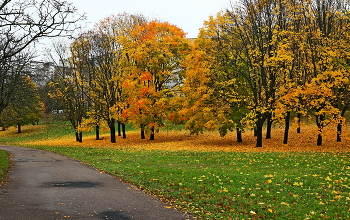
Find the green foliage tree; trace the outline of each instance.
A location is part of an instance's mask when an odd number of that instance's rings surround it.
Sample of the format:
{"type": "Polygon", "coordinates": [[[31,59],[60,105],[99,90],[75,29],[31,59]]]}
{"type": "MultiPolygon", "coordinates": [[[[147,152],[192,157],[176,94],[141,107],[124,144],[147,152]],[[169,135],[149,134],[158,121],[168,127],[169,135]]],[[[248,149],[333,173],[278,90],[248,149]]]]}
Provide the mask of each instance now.
{"type": "Polygon", "coordinates": [[[19,84],[20,90],[15,93],[11,100],[9,104],[2,112],[0,116],[0,120],[4,127],[13,126],[17,126],[18,130],[18,133],[21,133],[21,126],[29,124],[37,124],[42,115],[43,111],[43,105],[40,99],[36,86],[29,77],[20,77],[19,84]]]}

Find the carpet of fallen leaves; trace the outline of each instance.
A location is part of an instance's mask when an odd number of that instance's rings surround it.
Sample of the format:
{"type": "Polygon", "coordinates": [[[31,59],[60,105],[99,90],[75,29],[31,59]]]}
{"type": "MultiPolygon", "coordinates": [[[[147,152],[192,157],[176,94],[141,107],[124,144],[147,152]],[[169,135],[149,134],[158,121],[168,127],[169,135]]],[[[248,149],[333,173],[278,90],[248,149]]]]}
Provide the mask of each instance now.
{"type": "Polygon", "coordinates": [[[127,132],[127,138],[122,140],[121,136],[117,138],[117,143],[110,143],[108,133],[101,135],[102,140],[95,140],[95,136],[85,136],[82,143],[75,142],[74,135],[56,139],[50,139],[36,141],[26,142],[26,144],[38,145],[61,146],[101,147],[112,148],[120,148],[134,150],[155,150],[178,151],[186,150],[193,151],[222,151],[245,152],[350,152],[350,125],[344,126],[343,133],[342,142],[336,142],[336,126],[328,126],[323,133],[323,146],[317,146],[316,143],[317,132],[314,125],[305,125],[302,129],[301,134],[296,134],[296,129],[292,127],[290,130],[289,140],[288,144],[282,144],[284,129],[278,127],[273,129],[271,139],[264,139],[262,148],[255,148],[255,138],[252,131],[243,132],[243,142],[240,143],[236,142],[236,136],[235,132],[230,133],[224,137],[220,137],[219,132],[208,132],[198,135],[190,135],[188,131],[161,131],[156,134],[156,140],[151,141],[147,139],[140,140],[140,133],[137,131],[131,131],[127,132]]]}

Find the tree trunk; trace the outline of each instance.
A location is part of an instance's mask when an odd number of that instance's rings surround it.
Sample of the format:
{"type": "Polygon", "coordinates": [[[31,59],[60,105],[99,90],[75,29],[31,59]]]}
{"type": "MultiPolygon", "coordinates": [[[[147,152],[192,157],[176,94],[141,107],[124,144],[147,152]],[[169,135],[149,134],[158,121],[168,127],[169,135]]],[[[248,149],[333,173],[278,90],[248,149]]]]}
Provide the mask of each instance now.
{"type": "Polygon", "coordinates": [[[337,142],[341,142],[342,138],[342,120],[340,120],[340,121],[337,125],[337,142]]]}
{"type": "Polygon", "coordinates": [[[242,142],[242,133],[241,129],[238,128],[236,129],[237,133],[237,142],[242,142]]]}
{"type": "Polygon", "coordinates": [[[153,126],[151,129],[150,140],[155,140],[155,130],[153,126]]]}
{"type": "Polygon", "coordinates": [[[76,142],[77,141],[78,143],[80,139],[79,136],[79,132],[75,131],[76,142]]]}
{"type": "Polygon", "coordinates": [[[109,140],[113,143],[116,143],[116,134],[115,123],[115,119],[113,118],[111,119],[110,119],[108,124],[110,129],[110,136],[111,140],[109,140]]]}
{"type": "Polygon", "coordinates": [[[121,124],[122,128],[122,138],[125,139],[126,139],[126,127],[125,123],[123,123],[121,124]]]}
{"type": "Polygon", "coordinates": [[[285,126],[284,137],[283,144],[287,144],[288,142],[289,131],[290,125],[290,112],[288,111],[286,116],[285,119],[285,126]]]}
{"type": "Polygon", "coordinates": [[[81,143],[82,141],[82,132],[75,131],[76,141],[81,143]]]}
{"type": "Polygon", "coordinates": [[[322,144],[322,135],[320,132],[317,137],[317,146],[321,146],[322,144]]]}
{"type": "Polygon", "coordinates": [[[256,123],[258,124],[256,130],[256,147],[262,147],[263,137],[262,132],[263,128],[262,123],[256,123]]]}
{"type": "Polygon", "coordinates": [[[18,123],[17,128],[18,126],[18,133],[21,133],[21,124],[18,123]]]}
{"type": "Polygon", "coordinates": [[[96,140],[100,140],[100,129],[99,125],[96,125],[95,128],[96,140]]]}
{"type": "Polygon", "coordinates": [[[121,136],[121,122],[120,121],[116,122],[118,123],[118,136],[121,136]]]}
{"type": "Polygon", "coordinates": [[[271,139],[271,134],[273,121],[272,118],[272,113],[269,113],[267,120],[267,126],[266,135],[266,139],[271,139]]]}
{"type": "Polygon", "coordinates": [[[81,132],[79,132],[79,142],[82,142],[83,140],[83,133],[81,132]]]}
{"type": "Polygon", "coordinates": [[[297,133],[301,133],[301,118],[302,114],[301,113],[297,113],[298,122],[297,133]]]}
{"type": "Polygon", "coordinates": [[[324,114],[320,114],[322,115],[316,116],[316,123],[318,127],[317,143],[317,146],[321,146],[322,144],[322,136],[323,126],[323,122],[325,118],[324,114]]]}
{"type": "Polygon", "coordinates": [[[140,126],[141,130],[141,139],[145,139],[145,126],[141,124],[140,126]]]}
{"type": "MultiPolygon", "coordinates": [[[[342,140],[342,127],[343,121],[344,120],[340,119],[339,124],[337,126],[337,142],[341,142],[342,140]]],[[[343,118],[345,114],[347,109],[348,109],[348,105],[344,106],[344,107],[341,112],[341,118],[343,118]]]]}

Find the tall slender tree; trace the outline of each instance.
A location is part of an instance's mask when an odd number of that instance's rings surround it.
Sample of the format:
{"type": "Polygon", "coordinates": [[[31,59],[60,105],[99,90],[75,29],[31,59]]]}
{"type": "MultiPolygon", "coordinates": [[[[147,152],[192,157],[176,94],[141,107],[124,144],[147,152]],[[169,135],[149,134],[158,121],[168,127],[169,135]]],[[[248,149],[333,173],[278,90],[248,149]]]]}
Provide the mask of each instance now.
{"type": "Polygon", "coordinates": [[[61,41],[53,44],[53,54],[58,57],[52,60],[56,63],[56,67],[50,83],[50,91],[49,96],[64,106],[63,113],[66,119],[70,121],[75,131],[76,142],[82,142],[82,132],[80,129],[82,122],[83,118],[86,114],[86,106],[87,101],[85,96],[86,90],[82,82],[81,78],[79,74],[79,69],[75,66],[70,58],[69,46],[67,42],[61,41]]]}

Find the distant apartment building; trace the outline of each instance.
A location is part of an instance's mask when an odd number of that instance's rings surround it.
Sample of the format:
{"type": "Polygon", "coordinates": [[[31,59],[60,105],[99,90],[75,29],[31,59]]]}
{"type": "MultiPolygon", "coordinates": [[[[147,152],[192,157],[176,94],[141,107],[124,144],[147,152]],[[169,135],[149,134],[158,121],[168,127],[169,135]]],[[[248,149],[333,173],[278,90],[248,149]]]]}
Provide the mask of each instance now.
{"type": "Polygon", "coordinates": [[[50,62],[35,61],[31,61],[26,70],[28,72],[29,72],[34,83],[39,87],[45,86],[49,81],[54,73],[56,67],[54,63],[50,62]]]}

